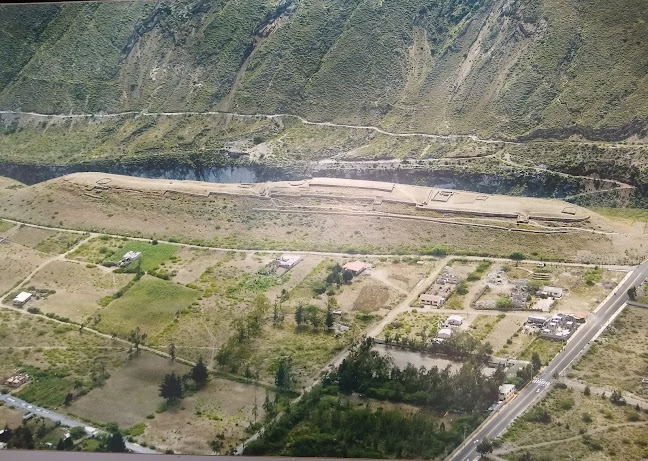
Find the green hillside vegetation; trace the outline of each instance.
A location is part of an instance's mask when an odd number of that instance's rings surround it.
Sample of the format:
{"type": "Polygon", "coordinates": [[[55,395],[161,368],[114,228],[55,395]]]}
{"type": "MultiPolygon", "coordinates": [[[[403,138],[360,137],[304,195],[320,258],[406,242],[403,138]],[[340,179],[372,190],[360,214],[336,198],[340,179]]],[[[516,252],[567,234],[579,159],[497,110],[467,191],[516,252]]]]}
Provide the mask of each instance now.
{"type": "Polygon", "coordinates": [[[515,136],[546,130],[546,135],[568,136],[569,126],[589,137],[625,137],[645,127],[648,65],[648,24],[642,19],[645,8],[643,0],[617,0],[604,3],[590,1],[580,7],[564,0],[531,0],[509,3],[502,0],[382,1],[246,0],[205,3],[196,0],[180,3],[119,2],[84,4],[4,6],[0,8],[0,59],[8,64],[0,76],[0,108],[51,113],[89,113],[131,111],[229,110],[250,113],[296,112],[313,120],[376,124],[395,129],[446,133],[457,132],[515,136]]]}

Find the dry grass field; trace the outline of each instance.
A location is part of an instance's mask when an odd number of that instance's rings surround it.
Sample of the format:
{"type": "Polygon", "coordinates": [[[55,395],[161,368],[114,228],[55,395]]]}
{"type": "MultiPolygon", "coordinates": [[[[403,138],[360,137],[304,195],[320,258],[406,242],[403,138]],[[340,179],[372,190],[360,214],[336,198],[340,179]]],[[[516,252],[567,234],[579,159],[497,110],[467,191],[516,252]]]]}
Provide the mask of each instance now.
{"type": "Polygon", "coordinates": [[[586,354],[581,361],[574,365],[569,375],[584,381],[594,386],[600,386],[612,389],[622,389],[643,397],[645,386],[641,383],[642,379],[648,377],[648,343],[646,339],[646,325],[648,325],[648,309],[627,306],[611,326],[607,328],[586,354]]]}
{"type": "Polygon", "coordinates": [[[513,461],[517,461],[523,452],[529,451],[533,459],[562,460],[643,460],[648,453],[648,438],[645,433],[648,426],[646,415],[630,406],[618,406],[596,395],[585,396],[582,392],[569,389],[554,389],[536,406],[517,419],[502,438],[504,442],[501,448],[495,451],[497,455],[513,461]]]}
{"type": "Polygon", "coordinates": [[[50,312],[77,322],[83,322],[94,315],[99,308],[98,302],[102,297],[113,293],[126,284],[134,276],[127,274],[118,274],[100,266],[88,267],[82,264],[69,261],[52,261],[36,273],[29,283],[38,289],[46,289],[57,291],[34,304],[45,313],[50,312]]]}
{"type": "Polygon", "coordinates": [[[445,319],[446,315],[441,314],[431,311],[415,309],[399,314],[393,322],[385,327],[379,336],[383,338],[389,337],[393,342],[398,334],[398,342],[414,341],[419,343],[425,338],[427,339],[435,337],[439,327],[439,323],[445,319]]]}
{"type": "MultiPolygon", "coordinates": [[[[212,454],[213,452],[208,443],[218,434],[223,436],[223,447],[219,452],[224,455],[250,434],[245,430],[254,420],[254,407],[256,402],[257,421],[261,421],[265,413],[262,407],[266,393],[264,388],[250,384],[244,384],[222,379],[214,378],[200,391],[183,399],[181,404],[155,415],[154,419],[146,419],[146,432],[138,439],[154,445],[160,449],[168,449],[187,454],[212,454]]],[[[269,398],[274,400],[274,393],[270,392],[269,398]]]]}
{"type": "Polygon", "coordinates": [[[154,414],[156,410],[164,401],[159,395],[159,386],[165,374],[173,372],[183,374],[188,371],[188,367],[146,352],[141,352],[139,356],[127,362],[120,368],[111,372],[111,376],[102,388],[96,388],[70,405],[68,409],[69,413],[91,420],[103,423],[114,421],[123,427],[128,427],[143,421],[147,415],[154,414]]]}
{"type": "Polygon", "coordinates": [[[22,281],[34,270],[47,261],[48,256],[43,253],[24,246],[12,243],[4,243],[0,245],[0,293],[6,293],[22,281]]]}
{"type": "Polygon", "coordinates": [[[72,390],[75,380],[79,379],[85,388],[91,384],[90,377],[95,362],[101,362],[109,373],[126,360],[127,346],[89,333],[80,334],[77,328],[66,325],[62,325],[47,319],[6,310],[1,310],[0,315],[0,379],[4,379],[26,366],[45,371],[46,375],[40,380],[26,385],[25,392],[34,397],[34,402],[55,406],[61,405],[66,392],[72,390]],[[60,393],[53,394],[49,391],[53,384],[59,385],[60,393]]]}
{"type": "MultiPolygon", "coordinates": [[[[295,214],[276,211],[258,211],[259,207],[266,204],[255,199],[218,196],[206,198],[173,195],[167,197],[155,193],[143,194],[114,190],[86,194],[84,189],[62,178],[31,186],[5,192],[0,214],[17,219],[45,225],[62,225],[66,227],[163,239],[173,239],[233,248],[328,250],[376,253],[412,253],[443,244],[454,251],[507,256],[513,251],[534,252],[550,259],[601,262],[624,262],[629,257],[617,250],[611,236],[590,233],[546,234],[516,233],[513,239],[509,231],[394,218],[322,214],[295,214]]],[[[637,246],[644,256],[648,250],[637,246]]]]}

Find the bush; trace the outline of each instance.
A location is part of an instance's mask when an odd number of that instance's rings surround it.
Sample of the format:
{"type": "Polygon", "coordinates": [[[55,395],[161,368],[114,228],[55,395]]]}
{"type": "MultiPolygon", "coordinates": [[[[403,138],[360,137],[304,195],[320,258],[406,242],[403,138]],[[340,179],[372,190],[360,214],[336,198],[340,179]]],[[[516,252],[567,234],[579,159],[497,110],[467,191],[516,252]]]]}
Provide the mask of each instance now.
{"type": "Polygon", "coordinates": [[[28,307],[27,310],[29,313],[34,314],[42,314],[42,311],[37,307],[28,307]]]}

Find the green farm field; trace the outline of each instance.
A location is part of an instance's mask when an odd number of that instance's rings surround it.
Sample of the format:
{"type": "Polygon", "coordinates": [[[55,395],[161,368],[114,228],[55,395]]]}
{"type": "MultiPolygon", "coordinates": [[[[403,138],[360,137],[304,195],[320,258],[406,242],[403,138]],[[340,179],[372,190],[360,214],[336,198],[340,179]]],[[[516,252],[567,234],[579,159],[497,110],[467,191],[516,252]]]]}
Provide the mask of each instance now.
{"type": "Polygon", "coordinates": [[[120,336],[124,337],[137,327],[150,336],[157,334],[167,325],[173,321],[176,313],[190,308],[200,295],[200,291],[150,276],[144,276],[141,280],[135,283],[124,295],[110,303],[107,307],[99,312],[100,319],[96,326],[99,330],[110,334],[115,333],[120,336]]]}

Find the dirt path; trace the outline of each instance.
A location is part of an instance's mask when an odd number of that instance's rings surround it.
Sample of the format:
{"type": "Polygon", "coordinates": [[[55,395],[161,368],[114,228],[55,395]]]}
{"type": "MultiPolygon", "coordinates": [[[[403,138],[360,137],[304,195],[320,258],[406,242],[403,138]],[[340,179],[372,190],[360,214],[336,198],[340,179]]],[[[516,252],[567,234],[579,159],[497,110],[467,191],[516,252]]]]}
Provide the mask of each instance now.
{"type": "Polygon", "coordinates": [[[596,428],[579,435],[567,438],[538,443],[529,445],[519,446],[515,446],[505,448],[501,448],[494,451],[494,455],[501,455],[519,451],[547,446],[573,441],[582,440],[584,435],[592,435],[598,433],[607,431],[612,428],[639,426],[643,426],[648,425],[647,421],[619,423],[596,428]]]}
{"type": "MultiPolygon", "coordinates": [[[[642,410],[648,410],[648,401],[636,395],[626,391],[622,391],[622,394],[626,401],[627,405],[636,406],[638,405],[642,410]]],[[[564,377],[559,380],[573,388],[582,391],[587,387],[586,383],[576,380],[564,377]]],[[[615,389],[614,388],[593,386],[590,385],[590,391],[595,394],[600,394],[604,393],[609,396],[615,389]]]]}
{"type": "MultiPolygon", "coordinates": [[[[373,131],[387,136],[404,138],[419,137],[437,140],[456,141],[468,140],[486,144],[497,144],[520,145],[524,143],[491,138],[483,138],[475,135],[465,134],[451,134],[445,135],[417,132],[397,132],[386,130],[380,127],[371,125],[360,125],[329,122],[313,122],[299,115],[287,113],[265,114],[258,113],[250,114],[222,111],[188,111],[166,112],[124,111],[125,112],[91,114],[87,113],[73,114],[47,114],[25,111],[0,110],[0,114],[27,115],[36,117],[65,119],[110,118],[128,116],[179,116],[224,115],[243,118],[251,118],[255,119],[264,118],[272,119],[279,118],[294,118],[306,125],[345,128],[369,131],[373,131]]],[[[627,146],[619,143],[598,143],[615,148],[627,148],[627,146]]],[[[570,140],[569,145],[576,143],[591,144],[592,142],[586,140],[582,141],[570,140]]],[[[564,143],[564,141],[555,141],[547,140],[543,142],[558,143],[564,143]]]]}

